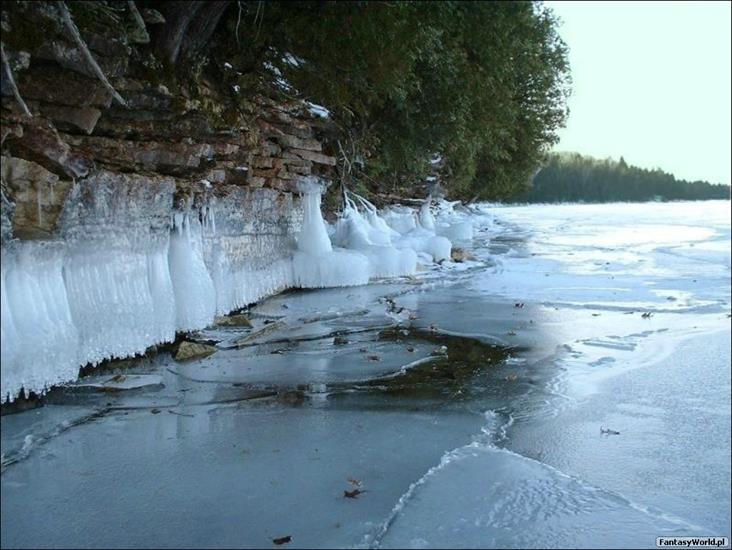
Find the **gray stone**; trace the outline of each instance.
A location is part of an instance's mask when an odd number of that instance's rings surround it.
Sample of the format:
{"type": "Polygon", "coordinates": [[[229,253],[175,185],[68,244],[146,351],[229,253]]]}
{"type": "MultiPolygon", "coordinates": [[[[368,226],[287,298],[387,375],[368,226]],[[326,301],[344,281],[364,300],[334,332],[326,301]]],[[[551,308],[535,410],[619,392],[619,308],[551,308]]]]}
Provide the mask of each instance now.
{"type": "Polygon", "coordinates": [[[336,162],[336,158],[331,156],[309,150],[293,148],[288,151],[302,159],[308,160],[318,164],[322,164],[331,166],[335,166],[336,162]]]}
{"type": "Polygon", "coordinates": [[[112,96],[102,84],[95,78],[89,78],[61,68],[52,66],[37,67],[32,65],[28,70],[20,74],[17,79],[20,92],[24,99],[29,100],[34,99],[48,103],[78,107],[88,106],[103,107],[110,107],[112,96]]]}
{"type": "Polygon", "coordinates": [[[252,324],[248,317],[242,314],[233,315],[218,317],[215,320],[215,324],[222,326],[231,326],[251,328],[252,324]]]}
{"type": "MultiPolygon", "coordinates": [[[[95,71],[89,64],[83,52],[76,46],[61,40],[48,40],[34,52],[35,56],[41,59],[57,62],[60,66],[91,78],[97,78],[95,71]]],[[[112,57],[97,55],[95,59],[107,78],[123,75],[127,71],[128,56],[118,56],[112,57]]]]}
{"type": "Polygon", "coordinates": [[[54,231],[64,203],[72,185],[72,181],[60,180],[59,176],[47,170],[42,166],[36,163],[25,159],[2,156],[2,180],[7,185],[8,197],[14,204],[12,223],[13,233],[16,237],[28,239],[48,238],[54,231]]]}
{"type": "Polygon", "coordinates": [[[186,361],[206,357],[216,352],[217,348],[213,346],[205,344],[183,341],[179,345],[174,358],[177,361],[186,361]]]}
{"type": "Polygon", "coordinates": [[[146,8],[141,11],[141,15],[146,24],[161,24],[166,22],[165,17],[157,10],[150,8],[146,8]]]}
{"type": "Polygon", "coordinates": [[[461,248],[453,248],[451,251],[451,259],[455,262],[461,263],[462,262],[475,260],[475,257],[470,252],[465,250],[461,248]]]}
{"type": "Polygon", "coordinates": [[[277,137],[277,139],[282,146],[295,149],[301,149],[309,151],[315,151],[317,152],[322,151],[322,145],[317,139],[298,138],[298,137],[286,134],[282,134],[277,137]]]}
{"type": "Polygon", "coordinates": [[[70,129],[80,130],[88,134],[92,133],[101,115],[101,110],[91,107],[73,107],[49,104],[44,104],[39,108],[44,115],[53,120],[60,129],[70,129]]]}
{"type": "Polygon", "coordinates": [[[54,173],[66,175],[73,178],[82,177],[88,174],[94,165],[90,158],[71,149],[68,143],[62,140],[55,127],[46,119],[35,117],[29,120],[21,120],[24,128],[22,136],[7,136],[4,143],[5,147],[15,156],[35,161],[54,173]]]}
{"type": "Polygon", "coordinates": [[[140,166],[167,174],[169,167],[194,168],[199,166],[202,158],[212,157],[214,150],[210,144],[201,143],[190,145],[182,143],[122,140],[93,136],[88,137],[68,136],[69,141],[95,159],[115,166],[130,167],[140,166]]]}

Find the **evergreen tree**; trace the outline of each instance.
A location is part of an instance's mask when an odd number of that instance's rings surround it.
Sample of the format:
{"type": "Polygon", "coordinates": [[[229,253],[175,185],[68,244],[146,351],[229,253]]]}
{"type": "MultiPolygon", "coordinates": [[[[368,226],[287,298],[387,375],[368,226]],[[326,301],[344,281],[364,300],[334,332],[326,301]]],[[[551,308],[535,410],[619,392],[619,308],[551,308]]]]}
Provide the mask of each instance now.
{"type": "Polygon", "coordinates": [[[677,180],[674,176],[659,169],[649,170],[627,165],[623,157],[616,163],[610,159],[599,160],[574,153],[550,154],[545,165],[536,175],[529,190],[514,199],[520,202],[589,202],[726,199],[730,199],[730,186],[713,184],[703,181],[693,181],[677,180]]]}
{"type": "Polygon", "coordinates": [[[570,86],[566,47],[556,32],[556,20],[551,11],[539,2],[493,2],[449,1],[433,2],[383,1],[325,2],[296,1],[236,4],[242,14],[232,8],[218,36],[218,58],[236,61],[236,68],[254,85],[263,79],[277,84],[283,92],[327,106],[340,129],[330,143],[331,152],[350,156],[351,176],[376,191],[411,193],[415,183],[430,173],[430,161],[436,154],[443,158],[443,176],[448,191],[455,197],[503,197],[525,188],[567,115],[566,100],[570,86]]]}

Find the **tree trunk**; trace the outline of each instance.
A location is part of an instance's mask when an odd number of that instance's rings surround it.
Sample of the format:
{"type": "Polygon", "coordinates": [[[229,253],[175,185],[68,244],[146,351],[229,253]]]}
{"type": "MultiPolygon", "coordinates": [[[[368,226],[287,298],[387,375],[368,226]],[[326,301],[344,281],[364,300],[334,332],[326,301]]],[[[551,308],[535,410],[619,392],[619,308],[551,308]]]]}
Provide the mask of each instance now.
{"type": "Polygon", "coordinates": [[[202,50],[213,33],[230,1],[224,0],[205,1],[201,0],[187,0],[165,2],[160,5],[160,10],[167,22],[163,25],[157,26],[153,33],[153,46],[159,57],[170,64],[174,64],[183,58],[188,58],[202,50]]]}

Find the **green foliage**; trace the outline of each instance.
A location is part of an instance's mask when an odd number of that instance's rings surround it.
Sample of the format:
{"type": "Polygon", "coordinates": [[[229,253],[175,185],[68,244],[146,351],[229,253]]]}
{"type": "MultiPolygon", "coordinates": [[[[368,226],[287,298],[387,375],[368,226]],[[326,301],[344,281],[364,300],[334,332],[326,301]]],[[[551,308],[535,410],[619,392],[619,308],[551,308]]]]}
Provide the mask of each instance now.
{"type": "Polygon", "coordinates": [[[547,164],[534,178],[531,189],[516,200],[530,202],[601,202],[624,201],[730,199],[730,187],[726,185],[713,184],[703,181],[694,181],[678,180],[672,175],[658,169],[650,170],[628,165],[622,157],[617,163],[609,159],[601,160],[574,154],[554,154],[550,156],[547,164]]]}
{"type": "Polygon", "coordinates": [[[392,1],[296,2],[243,2],[230,11],[219,41],[221,58],[232,59],[239,71],[264,74],[284,91],[328,107],[340,129],[339,139],[345,151],[355,151],[350,178],[363,180],[377,190],[395,192],[407,189],[430,173],[429,161],[436,153],[444,157],[444,178],[453,196],[501,197],[524,186],[567,116],[566,101],[569,83],[566,49],[556,31],[556,21],[550,10],[535,2],[486,2],[452,1],[430,2],[392,1]]]}

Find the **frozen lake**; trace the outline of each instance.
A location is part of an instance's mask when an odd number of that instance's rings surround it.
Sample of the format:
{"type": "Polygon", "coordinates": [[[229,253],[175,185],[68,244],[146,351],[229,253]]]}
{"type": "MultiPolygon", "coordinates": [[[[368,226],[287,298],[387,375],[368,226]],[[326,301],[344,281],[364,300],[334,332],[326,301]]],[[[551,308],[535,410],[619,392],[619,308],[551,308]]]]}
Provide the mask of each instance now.
{"type": "MultiPolygon", "coordinates": [[[[217,327],[200,332],[199,339],[216,342],[218,353],[190,363],[177,363],[165,352],[120,373],[147,386],[111,393],[81,387],[53,390],[42,408],[2,417],[2,547],[274,547],[273,538],[292,537],[283,547],[634,547],[654,547],[657,536],[730,536],[730,202],[712,202],[482,207],[471,249],[478,261],[446,265],[409,277],[358,287],[284,293],[264,301],[250,311],[255,328],[217,327]],[[620,433],[603,435],[602,426],[620,433]]],[[[86,382],[104,382],[117,373],[99,373],[86,382]]]]}

